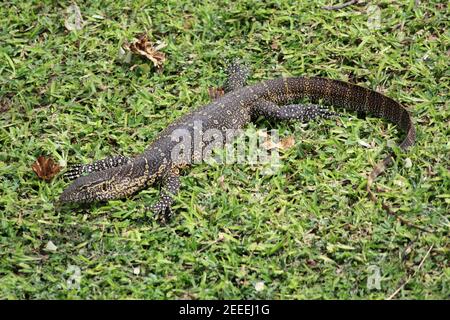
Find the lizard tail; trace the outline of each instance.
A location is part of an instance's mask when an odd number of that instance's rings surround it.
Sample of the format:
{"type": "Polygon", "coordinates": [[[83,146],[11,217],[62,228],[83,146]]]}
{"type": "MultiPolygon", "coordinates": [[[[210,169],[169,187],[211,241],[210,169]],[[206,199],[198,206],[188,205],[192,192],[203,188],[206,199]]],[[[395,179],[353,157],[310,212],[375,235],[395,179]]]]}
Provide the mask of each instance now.
{"type": "MultiPolygon", "coordinates": [[[[285,84],[286,89],[285,94],[294,94],[300,98],[307,97],[316,103],[321,100],[334,106],[356,111],[363,111],[373,115],[390,121],[397,125],[400,129],[406,132],[406,136],[399,146],[404,151],[415,143],[416,135],[416,131],[410,114],[406,108],[396,101],[380,93],[360,86],[342,81],[315,77],[313,78],[289,78],[285,84]]],[[[367,182],[367,190],[369,198],[376,203],[378,199],[372,190],[372,185],[374,181],[393,161],[394,154],[390,154],[375,165],[368,177],[367,182]]],[[[383,209],[389,214],[394,216],[403,223],[414,227],[424,231],[428,230],[412,224],[396,215],[388,205],[382,202],[383,209]]]]}
{"type": "MultiPolygon", "coordinates": [[[[399,146],[404,151],[415,143],[416,133],[414,125],[410,114],[406,108],[396,101],[380,93],[357,85],[342,81],[323,78],[314,77],[312,78],[287,78],[285,84],[285,96],[292,95],[299,98],[307,97],[315,103],[320,103],[321,99],[326,104],[328,104],[349,110],[366,112],[376,117],[385,119],[394,123],[402,130],[406,132],[406,136],[399,146]]],[[[394,154],[390,154],[375,166],[369,176],[369,188],[375,178],[383,172],[386,167],[392,163],[394,154]]]]}

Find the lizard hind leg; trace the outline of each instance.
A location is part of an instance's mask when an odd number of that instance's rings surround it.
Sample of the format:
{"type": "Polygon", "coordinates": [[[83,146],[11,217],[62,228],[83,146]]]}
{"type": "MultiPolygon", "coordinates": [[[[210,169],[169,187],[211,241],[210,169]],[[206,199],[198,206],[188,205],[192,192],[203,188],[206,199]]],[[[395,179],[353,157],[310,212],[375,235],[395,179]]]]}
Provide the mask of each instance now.
{"type": "Polygon", "coordinates": [[[239,60],[235,59],[227,65],[226,70],[226,80],[223,87],[215,88],[209,88],[209,95],[211,100],[215,100],[219,98],[225,94],[233,91],[243,87],[247,84],[247,81],[250,75],[250,68],[239,60]]]}
{"type": "Polygon", "coordinates": [[[73,180],[81,176],[94,172],[102,171],[111,168],[121,166],[127,164],[131,162],[130,158],[119,155],[120,156],[113,156],[88,164],[79,164],[71,165],[68,169],[63,176],[69,180],[73,180]]]}
{"type": "Polygon", "coordinates": [[[227,93],[243,87],[247,84],[247,81],[251,73],[249,66],[237,59],[229,63],[226,70],[227,78],[224,85],[224,89],[225,93],[227,93]]]}

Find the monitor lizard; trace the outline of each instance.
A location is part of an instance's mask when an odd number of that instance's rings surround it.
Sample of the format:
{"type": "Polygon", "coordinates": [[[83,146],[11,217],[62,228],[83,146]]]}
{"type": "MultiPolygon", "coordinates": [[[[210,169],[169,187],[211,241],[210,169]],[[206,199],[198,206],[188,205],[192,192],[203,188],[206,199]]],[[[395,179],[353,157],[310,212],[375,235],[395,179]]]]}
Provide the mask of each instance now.
{"type": "MultiPolygon", "coordinates": [[[[392,99],[378,92],[347,82],[317,77],[296,77],[268,80],[252,85],[246,86],[250,68],[237,62],[230,65],[227,71],[228,77],[225,86],[225,94],[208,104],[186,114],[171,124],[161,132],[143,153],[133,158],[121,156],[114,156],[85,165],[76,165],[67,170],[66,177],[76,180],[64,190],[59,199],[60,203],[87,203],[125,197],[154,184],[160,184],[162,188],[159,201],[149,208],[163,222],[168,220],[172,214],[173,196],[177,194],[180,188],[179,169],[202,159],[203,155],[195,152],[195,145],[183,161],[176,161],[171,157],[173,149],[178,143],[174,137],[174,133],[180,130],[192,135],[197,124],[201,123],[203,132],[210,129],[216,129],[225,136],[227,130],[240,129],[259,116],[274,120],[285,120],[308,121],[318,117],[329,118],[338,115],[322,105],[327,105],[370,114],[391,121],[407,134],[399,146],[403,151],[415,143],[416,132],[410,114],[404,106],[392,99]],[[312,103],[305,104],[293,103],[307,97],[312,103]]],[[[367,189],[370,198],[375,201],[376,197],[370,187],[373,181],[393,160],[392,153],[378,163],[369,175],[367,189]]]]}

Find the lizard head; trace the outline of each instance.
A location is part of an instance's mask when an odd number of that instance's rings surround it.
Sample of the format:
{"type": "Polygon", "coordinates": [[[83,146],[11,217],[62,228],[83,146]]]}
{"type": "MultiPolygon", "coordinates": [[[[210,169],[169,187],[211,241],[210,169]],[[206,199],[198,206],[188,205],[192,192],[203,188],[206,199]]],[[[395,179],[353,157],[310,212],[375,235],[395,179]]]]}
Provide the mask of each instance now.
{"type": "Polygon", "coordinates": [[[82,176],[78,178],[64,190],[59,199],[61,203],[79,202],[80,203],[88,203],[96,201],[101,201],[126,197],[143,188],[149,180],[148,172],[134,172],[132,164],[120,167],[110,169],[98,172],[94,172],[86,176],[82,176]]]}

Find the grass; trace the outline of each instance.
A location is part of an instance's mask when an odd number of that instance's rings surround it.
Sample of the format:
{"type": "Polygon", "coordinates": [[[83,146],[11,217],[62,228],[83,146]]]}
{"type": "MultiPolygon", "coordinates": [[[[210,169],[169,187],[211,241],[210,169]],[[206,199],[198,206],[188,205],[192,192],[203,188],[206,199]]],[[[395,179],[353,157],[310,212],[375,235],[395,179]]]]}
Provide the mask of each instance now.
{"type": "MultiPolygon", "coordinates": [[[[248,1],[136,1],[78,1],[86,25],[80,31],[67,31],[63,25],[67,6],[50,1],[10,1],[0,7],[0,192],[0,298],[7,299],[218,299],[385,299],[398,290],[393,299],[447,299],[450,295],[449,240],[450,176],[449,52],[448,5],[438,1],[377,1],[381,14],[380,30],[370,28],[367,5],[355,5],[336,12],[320,9],[339,1],[248,1]],[[350,114],[338,120],[322,120],[305,124],[280,123],[271,126],[296,139],[296,145],[282,153],[282,166],[276,174],[267,177],[258,165],[234,164],[220,166],[196,165],[182,179],[182,188],[175,206],[177,216],[168,226],[138,222],[143,207],[157,200],[158,190],[148,189],[128,199],[85,207],[56,209],[53,203],[68,184],[59,175],[49,183],[39,180],[30,168],[37,157],[45,154],[63,163],[88,163],[111,154],[133,155],[142,152],[155,135],[177,117],[208,102],[208,88],[223,84],[225,60],[241,57],[253,67],[252,82],[282,76],[314,75],[350,81],[382,92],[410,107],[418,132],[416,145],[403,155],[376,181],[377,196],[391,205],[397,213],[410,222],[433,230],[430,234],[401,224],[366,197],[365,182],[370,169],[402,138],[393,125],[375,118],[360,119],[350,114]],[[119,47],[143,31],[153,39],[166,41],[167,60],[161,73],[156,72],[151,63],[135,56],[129,65],[118,60],[119,47]],[[378,289],[366,286],[376,266],[382,278],[378,289]],[[48,249],[49,240],[57,247],[48,249]]],[[[258,129],[272,125],[259,121],[258,129]]]]}

